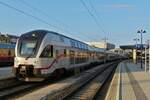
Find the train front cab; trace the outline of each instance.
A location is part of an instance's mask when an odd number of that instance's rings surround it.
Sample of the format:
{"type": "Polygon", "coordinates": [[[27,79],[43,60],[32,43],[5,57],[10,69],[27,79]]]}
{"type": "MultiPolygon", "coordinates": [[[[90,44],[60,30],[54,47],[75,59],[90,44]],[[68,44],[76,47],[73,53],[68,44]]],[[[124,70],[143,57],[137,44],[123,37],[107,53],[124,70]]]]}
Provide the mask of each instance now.
{"type": "Polygon", "coordinates": [[[47,45],[43,50],[39,57],[32,58],[22,57],[16,57],[15,60],[14,72],[16,76],[20,79],[30,78],[34,79],[32,78],[46,78],[48,75],[48,70],[51,65],[51,64],[53,60],[53,45],[47,45]]]}

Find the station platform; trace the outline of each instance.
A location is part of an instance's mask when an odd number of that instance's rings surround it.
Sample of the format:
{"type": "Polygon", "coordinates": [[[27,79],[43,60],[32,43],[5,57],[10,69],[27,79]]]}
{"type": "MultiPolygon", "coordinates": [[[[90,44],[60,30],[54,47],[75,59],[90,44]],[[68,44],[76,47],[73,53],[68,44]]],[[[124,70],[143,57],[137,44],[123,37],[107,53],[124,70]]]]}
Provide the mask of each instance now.
{"type": "Polygon", "coordinates": [[[108,93],[106,97],[106,100],[150,100],[150,75],[149,71],[145,71],[144,65],[143,63],[143,68],[141,69],[140,63],[135,64],[131,61],[124,61],[120,63],[117,68],[114,76],[112,80],[112,82],[109,88],[108,93]]]}
{"type": "Polygon", "coordinates": [[[12,72],[12,67],[4,67],[0,68],[0,80],[5,78],[14,77],[14,74],[12,72]]]}

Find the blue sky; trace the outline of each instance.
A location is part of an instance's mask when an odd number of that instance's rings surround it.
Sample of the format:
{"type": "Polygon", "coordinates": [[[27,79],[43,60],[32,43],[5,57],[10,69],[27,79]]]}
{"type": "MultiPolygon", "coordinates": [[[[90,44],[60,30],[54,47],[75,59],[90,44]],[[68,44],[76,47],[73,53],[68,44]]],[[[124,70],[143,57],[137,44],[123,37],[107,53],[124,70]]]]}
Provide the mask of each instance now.
{"type": "Polygon", "coordinates": [[[0,32],[13,34],[17,35],[21,35],[23,33],[36,29],[44,29],[58,32],[71,37],[74,38],[78,39],[82,41],[102,41],[103,37],[108,37],[108,41],[113,43],[117,45],[131,44],[135,44],[134,38],[140,38],[140,34],[137,34],[137,30],[143,28],[141,29],[146,29],[147,33],[143,34],[144,38],[144,42],[148,39],[150,39],[150,13],[149,8],[150,0],[84,0],[84,1],[92,13],[95,14],[90,5],[90,1],[93,4],[96,10],[99,17],[97,19],[101,27],[98,27],[97,25],[84,7],[80,0],[0,0],[0,2],[3,2],[8,4],[16,8],[41,19],[52,25],[59,27],[57,28],[51,27],[51,26],[41,22],[34,19],[7,7],[1,4],[0,5],[0,32]],[[34,9],[33,9],[26,5],[20,1],[24,1],[33,7],[39,9],[43,12],[47,14],[47,16],[46,16],[34,9]],[[101,30],[104,29],[105,33],[101,30]]]}

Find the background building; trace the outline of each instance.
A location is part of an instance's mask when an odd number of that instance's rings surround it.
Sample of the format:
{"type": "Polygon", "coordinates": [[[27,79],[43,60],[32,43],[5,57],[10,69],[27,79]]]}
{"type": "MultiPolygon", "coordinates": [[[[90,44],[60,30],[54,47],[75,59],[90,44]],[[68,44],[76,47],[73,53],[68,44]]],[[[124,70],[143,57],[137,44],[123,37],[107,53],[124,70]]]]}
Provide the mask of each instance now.
{"type": "Polygon", "coordinates": [[[15,44],[17,42],[18,36],[14,35],[6,34],[3,33],[3,35],[0,31],[0,43],[11,43],[15,44]]]}
{"type": "Polygon", "coordinates": [[[87,42],[88,44],[96,47],[105,49],[106,50],[114,49],[115,47],[115,45],[111,43],[105,42],[87,42]]]}

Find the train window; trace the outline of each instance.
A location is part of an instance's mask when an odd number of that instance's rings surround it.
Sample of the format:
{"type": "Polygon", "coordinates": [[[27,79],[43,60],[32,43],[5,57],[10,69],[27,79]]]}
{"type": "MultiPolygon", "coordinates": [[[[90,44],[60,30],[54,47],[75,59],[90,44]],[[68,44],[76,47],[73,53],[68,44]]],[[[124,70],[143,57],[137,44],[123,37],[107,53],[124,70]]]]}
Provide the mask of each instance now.
{"type": "Polygon", "coordinates": [[[61,35],[60,37],[60,41],[63,42],[64,42],[64,39],[61,35]]]}
{"type": "Polygon", "coordinates": [[[53,46],[51,45],[47,45],[44,49],[40,56],[41,57],[43,57],[48,58],[53,57],[53,46]]]}
{"type": "Polygon", "coordinates": [[[59,50],[56,50],[56,56],[60,55],[59,54],[59,50]]]}
{"type": "Polygon", "coordinates": [[[37,45],[36,41],[24,41],[21,43],[20,50],[20,54],[23,55],[29,56],[30,55],[31,56],[35,54],[36,48],[36,43],[37,45]]]}
{"type": "Polygon", "coordinates": [[[68,50],[64,49],[64,57],[68,56],[67,55],[67,51],[68,50]]]}
{"type": "Polygon", "coordinates": [[[70,64],[74,64],[74,60],[75,52],[71,50],[70,53],[70,64]]]}
{"type": "Polygon", "coordinates": [[[11,50],[8,50],[8,56],[11,56],[11,50]]]}

